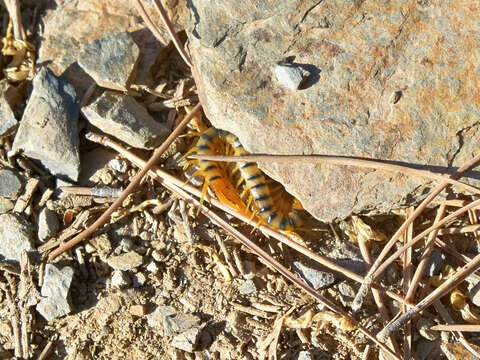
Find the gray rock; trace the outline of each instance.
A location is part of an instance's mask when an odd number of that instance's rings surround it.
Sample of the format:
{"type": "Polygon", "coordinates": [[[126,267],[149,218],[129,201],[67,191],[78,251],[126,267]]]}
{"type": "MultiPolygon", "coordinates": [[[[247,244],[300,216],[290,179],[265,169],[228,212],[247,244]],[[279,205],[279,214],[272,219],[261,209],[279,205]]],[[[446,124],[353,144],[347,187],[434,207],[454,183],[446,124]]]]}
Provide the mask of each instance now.
{"type": "Polygon", "coordinates": [[[294,360],[313,360],[314,358],[312,353],[310,352],[312,351],[300,351],[294,356],[294,360]]]}
{"type": "Polygon", "coordinates": [[[439,275],[443,269],[446,259],[446,255],[439,251],[435,249],[430,253],[430,256],[428,264],[426,268],[425,269],[425,275],[430,277],[432,276],[439,275]]]}
{"type": "Polygon", "coordinates": [[[137,65],[140,57],[140,50],[128,32],[119,33],[85,43],[78,59],[78,63],[82,69],[92,77],[98,85],[108,88],[123,91],[127,90],[135,74],[137,65]]]}
{"type": "Polygon", "coordinates": [[[278,81],[284,86],[292,90],[298,90],[303,82],[309,76],[308,72],[304,71],[302,68],[290,65],[277,65],[275,68],[275,74],[278,81]]]}
{"type": "Polygon", "coordinates": [[[4,260],[16,262],[20,262],[20,256],[23,251],[34,251],[33,242],[33,236],[31,230],[32,225],[18,215],[10,214],[2,214],[0,217],[0,260],[4,260]]]}
{"type": "Polygon", "coordinates": [[[293,265],[294,265],[295,269],[300,276],[311,286],[316,290],[327,287],[334,283],[335,279],[333,274],[308,267],[304,265],[299,261],[295,261],[293,265]]]}
{"type": "MultiPolygon", "coordinates": [[[[478,32],[479,8],[458,7],[454,2],[421,1],[405,18],[404,1],[393,2],[391,6],[378,8],[378,2],[363,2],[357,7],[354,2],[305,0],[267,2],[259,0],[244,2],[225,1],[212,8],[211,0],[191,0],[189,6],[193,22],[189,30],[189,47],[195,66],[194,75],[204,111],[214,126],[235,133],[248,151],[256,153],[283,154],[321,154],[371,158],[424,166],[430,170],[447,172],[471,159],[480,152],[480,116],[476,91],[480,76],[477,55],[473,52],[470,34],[478,32]],[[274,77],[273,67],[284,57],[295,57],[294,61],[306,67],[311,74],[302,91],[292,91],[282,86],[274,77]],[[451,44],[455,44],[456,62],[451,62],[451,44]],[[464,31],[451,31],[460,26],[464,31]]],[[[379,170],[345,166],[269,162],[260,164],[267,173],[284,184],[289,192],[300,200],[305,209],[319,219],[327,222],[365,211],[384,212],[418,202],[427,195],[423,186],[431,181],[422,178],[379,170]]],[[[469,174],[477,179],[479,174],[469,174]]]]}
{"type": "Polygon", "coordinates": [[[64,316],[72,312],[72,310],[67,300],[68,299],[60,298],[57,299],[52,297],[42,299],[36,306],[36,310],[48,321],[64,316]]]}
{"type": "Polygon", "coordinates": [[[122,174],[126,172],[128,168],[128,165],[126,161],[119,159],[112,159],[108,164],[110,168],[111,168],[117,172],[122,174]]]}
{"type": "Polygon", "coordinates": [[[174,337],[171,342],[171,345],[176,348],[190,353],[194,351],[196,347],[201,331],[201,329],[197,327],[194,327],[174,337]]]}
{"type": "Polygon", "coordinates": [[[14,203],[10,200],[3,197],[0,197],[0,214],[3,214],[8,212],[14,208],[14,203]]]}
{"type": "Polygon", "coordinates": [[[173,335],[181,333],[188,329],[196,326],[200,324],[200,319],[196,316],[190,314],[186,314],[179,312],[174,308],[170,306],[160,306],[155,309],[155,311],[147,316],[147,320],[149,325],[153,327],[162,327],[165,336],[173,335]]]}
{"type": "Polygon", "coordinates": [[[134,251],[129,251],[131,252],[126,253],[116,256],[111,256],[107,258],[107,262],[109,266],[116,270],[120,270],[124,271],[133,269],[142,265],[143,263],[143,257],[134,251]]]}
{"type": "Polygon", "coordinates": [[[145,275],[143,273],[139,272],[139,273],[134,274],[132,278],[132,286],[135,288],[142,287],[145,283],[147,279],[145,275]]]}
{"type": "Polygon", "coordinates": [[[111,282],[112,287],[121,288],[127,287],[132,283],[131,279],[127,273],[126,271],[116,270],[112,273],[111,282]]]}
{"type": "Polygon", "coordinates": [[[1,93],[0,96],[0,138],[9,135],[17,127],[18,123],[11,108],[9,104],[5,98],[1,93]]]}
{"type": "Polygon", "coordinates": [[[41,289],[41,295],[45,297],[37,304],[36,309],[47,321],[67,315],[72,311],[67,299],[74,272],[73,268],[69,266],[65,266],[60,268],[53,264],[47,264],[45,268],[44,282],[41,289]]]}
{"type": "Polygon", "coordinates": [[[132,239],[125,237],[120,240],[119,247],[121,247],[123,252],[128,252],[133,250],[134,248],[134,244],[132,239]]]}
{"type": "Polygon", "coordinates": [[[0,169],[0,196],[10,199],[16,199],[22,190],[23,182],[22,180],[16,172],[10,169],[0,169]]]}
{"type": "Polygon", "coordinates": [[[420,334],[421,335],[426,339],[432,341],[437,340],[439,337],[439,332],[434,330],[429,329],[436,324],[433,321],[423,317],[422,317],[418,319],[416,323],[416,327],[420,334]]]}
{"type": "Polygon", "coordinates": [[[33,79],[33,90],[25,110],[13,144],[13,151],[23,151],[26,156],[38,160],[54,175],[63,176],[76,181],[80,171],[79,142],[77,125],[79,112],[79,107],[73,87],[54,75],[46,68],[42,68],[33,79]]]}
{"type": "Polygon", "coordinates": [[[469,295],[472,302],[474,304],[477,306],[480,306],[480,282],[476,283],[478,284],[473,285],[471,289],[469,291],[469,295]]]}
{"type": "Polygon", "coordinates": [[[164,140],[168,133],[168,129],[160,123],[156,122],[143,106],[139,104],[131,97],[127,95],[107,91],[100,96],[96,101],[88,106],[82,108],[83,113],[90,123],[97,127],[104,132],[117,138],[134,147],[150,149],[157,146],[164,140]]]}
{"type": "Polygon", "coordinates": [[[238,287],[240,294],[245,295],[255,293],[257,290],[255,282],[254,283],[253,279],[249,279],[249,280],[242,281],[244,282],[238,287]]]}
{"type": "Polygon", "coordinates": [[[38,225],[38,235],[39,239],[43,242],[55,235],[58,231],[60,226],[59,221],[55,212],[45,207],[39,214],[38,225]]]}

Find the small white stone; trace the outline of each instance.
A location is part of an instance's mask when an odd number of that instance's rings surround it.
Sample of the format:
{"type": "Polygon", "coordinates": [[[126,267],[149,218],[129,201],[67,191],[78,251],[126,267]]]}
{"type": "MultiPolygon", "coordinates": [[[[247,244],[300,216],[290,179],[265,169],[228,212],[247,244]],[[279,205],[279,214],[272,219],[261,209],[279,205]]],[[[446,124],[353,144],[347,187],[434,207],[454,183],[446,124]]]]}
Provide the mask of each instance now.
{"type": "Polygon", "coordinates": [[[142,273],[136,273],[138,274],[134,274],[132,278],[132,286],[135,288],[141,287],[145,284],[146,280],[146,276],[142,273]]]}
{"type": "Polygon", "coordinates": [[[158,266],[156,262],[152,260],[146,267],[147,271],[151,272],[152,273],[157,273],[158,271],[158,266]]]}
{"type": "Polygon", "coordinates": [[[128,168],[127,162],[123,160],[119,159],[112,159],[108,164],[110,168],[114,170],[119,173],[123,173],[122,174],[126,172],[128,168]]]}
{"type": "Polygon", "coordinates": [[[290,89],[294,90],[298,90],[305,78],[309,76],[308,72],[297,66],[287,65],[277,65],[275,68],[275,74],[277,79],[281,84],[290,89]]]}
{"type": "Polygon", "coordinates": [[[128,286],[131,284],[131,280],[127,273],[125,271],[115,270],[112,275],[111,282],[112,287],[123,288],[128,286]]]}

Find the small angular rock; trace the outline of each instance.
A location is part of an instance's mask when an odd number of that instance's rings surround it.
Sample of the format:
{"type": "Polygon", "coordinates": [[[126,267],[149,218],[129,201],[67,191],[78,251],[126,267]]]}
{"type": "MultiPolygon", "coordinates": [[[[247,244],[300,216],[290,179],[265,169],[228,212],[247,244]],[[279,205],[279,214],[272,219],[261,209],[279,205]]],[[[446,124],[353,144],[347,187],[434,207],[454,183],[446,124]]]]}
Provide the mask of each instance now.
{"type": "Polygon", "coordinates": [[[314,358],[311,352],[309,351],[300,351],[295,355],[294,360],[313,360],[314,358]]]}
{"type": "Polygon", "coordinates": [[[82,108],[82,112],[91,124],[97,127],[104,132],[115,137],[136,148],[141,148],[150,149],[160,144],[168,134],[168,129],[160,123],[155,121],[145,108],[138,103],[131,97],[127,95],[107,91],[94,102],[88,106],[82,108]]]}
{"type": "Polygon", "coordinates": [[[130,252],[116,256],[111,256],[106,260],[109,266],[116,270],[120,270],[124,271],[133,269],[143,264],[143,257],[134,251],[130,251],[130,252]]]}
{"type": "Polygon", "coordinates": [[[7,169],[0,169],[0,196],[10,199],[15,199],[20,194],[23,184],[23,182],[17,174],[13,170],[7,169]]]}
{"type": "Polygon", "coordinates": [[[147,319],[150,326],[155,327],[162,327],[165,336],[167,336],[181,333],[188,329],[198,325],[200,323],[200,319],[196,316],[190,314],[186,314],[179,312],[174,308],[170,306],[160,306],[155,309],[155,311],[147,316],[147,319]]]}
{"type": "Polygon", "coordinates": [[[13,144],[13,151],[17,152],[22,151],[26,156],[39,161],[54,175],[62,176],[74,181],[78,179],[80,170],[79,141],[77,125],[79,112],[79,107],[74,88],[70,85],[54,75],[46,68],[42,68],[35,77],[33,81],[33,90],[25,110],[13,144]]]}
{"type": "Polygon", "coordinates": [[[72,311],[67,299],[74,272],[73,268],[69,266],[65,266],[60,268],[53,264],[47,264],[45,270],[44,281],[41,290],[41,295],[45,297],[37,304],[36,309],[47,321],[69,314],[72,311]]]}
{"type": "Polygon", "coordinates": [[[0,260],[4,260],[16,262],[19,262],[22,251],[33,251],[31,226],[27,221],[18,215],[8,214],[2,214],[0,217],[0,260]]]}
{"type": "Polygon", "coordinates": [[[10,106],[4,96],[0,93],[0,138],[8,135],[17,127],[18,123],[10,106]]]}
{"type": "Polygon", "coordinates": [[[146,314],[147,313],[147,309],[145,305],[132,305],[129,309],[130,314],[137,316],[142,316],[146,314]]]}
{"type": "Polygon", "coordinates": [[[3,197],[0,197],[0,214],[3,214],[8,212],[14,208],[14,203],[10,200],[3,197]]]}
{"type": "Polygon", "coordinates": [[[134,274],[132,278],[132,286],[135,288],[141,287],[145,284],[146,280],[146,276],[142,273],[141,272],[134,274]]]}
{"type": "Polygon", "coordinates": [[[119,159],[112,159],[109,163],[109,167],[111,168],[117,172],[122,174],[126,172],[128,168],[127,162],[123,160],[119,159]]]}
{"type": "Polygon", "coordinates": [[[38,235],[39,239],[43,242],[49,238],[53,236],[58,232],[60,224],[55,212],[45,207],[39,214],[38,225],[38,235]]]}
{"type": "Polygon", "coordinates": [[[194,327],[176,336],[172,340],[171,345],[176,348],[190,353],[194,351],[196,347],[201,331],[201,329],[197,327],[194,327]]]}
{"type": "Polygon", "coordinates": [[[425,270],[426,275],[430,277],[437,275],[439,275],[443,268],[446,258],[445,254],[437,250],[433,250],[430,255],[428,265],[425,270]]]}
{"type": "Polygon", "coordinates": [[[292,90],[298,90],[303,82],[309,75],[306,71],[299,67],[290,65],[277,65],[275,68],[275,74],[278,81],[284,86],[292,90]]]}
{"type": "Polygon", "coordinates": [[[296,270],[306,281],[306,282],[316,290],[321,289],[319,288],[324,288],[332,284],[335,280],[334,275],[330,273],[318,270],[305,266],[301,262],[295,261],[294,266],[296,270]]]}
{"type": "Polygon", "coordinates": [[[112,275],[111,282],[112,287],[120,288],[124,288],[129,286],[131,284],[131,280],[127,273],[124,271],[119,270],[115,270],[112,275]]]}
{"type": "Polygon", "coordinates": [[[140,56],[140,50],[128,32],[123,32],[95,40],[84,44],[78,60],[80,67],[94,79],[98,85],[115,90],[126,91],[135,75],[136,69],[140,56]]]}
{"type": "Polygon", "coordinates": [[[257,291],[257,289],[254,281],[252,280],[254,279],[249,279],[251,280],[246,280],[239,286],[239,290],[240,294],[244,295],[251,294],[257,291]]]}

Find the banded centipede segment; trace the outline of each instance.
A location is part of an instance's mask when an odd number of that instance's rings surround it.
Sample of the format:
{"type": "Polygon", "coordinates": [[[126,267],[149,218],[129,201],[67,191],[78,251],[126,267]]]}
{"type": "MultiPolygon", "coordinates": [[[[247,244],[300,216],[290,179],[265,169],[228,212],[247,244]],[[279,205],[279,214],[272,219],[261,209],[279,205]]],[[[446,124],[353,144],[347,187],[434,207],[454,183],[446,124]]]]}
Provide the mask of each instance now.
{"type": "MultiPolygon", "coordinates": [[[[198,160],[199,169],[193,175],[202,175],[205,179],[202,195],[202,202],[207,190],[207,186],[211,188],[219,200],[242,212],[251,216],[259,215],[269,226],[282,230],[291,231],[299,228],[302,223],[301,212],[302,208],[298,201],[294,200],[287,204],[282,199],[282,194],[272,195],[272,190],[264,175],[255,163],[249,162],[236,164],[231,171],[227,171],[225,164],[207,160],[198,160]],[[239,177],[235,185],[233,185],[233,176],[238,173],[239,177]],[[238,195],[239,189],[243,185],[243,192],[238,195]]],[[[244,148],[237,137],[225,131],[209,128],[201,134],[196,146],[189,153],[195,152],[200,155],[224,154],[226,153],[241,156],[250,154],[244,148]]]]}

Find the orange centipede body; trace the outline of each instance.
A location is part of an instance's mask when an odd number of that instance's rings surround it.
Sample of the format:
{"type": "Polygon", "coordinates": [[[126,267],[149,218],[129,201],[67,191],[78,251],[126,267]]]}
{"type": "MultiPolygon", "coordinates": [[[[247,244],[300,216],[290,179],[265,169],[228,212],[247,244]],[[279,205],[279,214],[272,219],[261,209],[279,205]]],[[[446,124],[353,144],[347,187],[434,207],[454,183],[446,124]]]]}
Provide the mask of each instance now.
{"type": "MultiPolygon", "coordinates": [[[[194,175],[202,175],[205,179],[204,187],[202,193],[202,200],[208,186],[221,201],[247,214],[257,214],[270,226],[281,230],[292,231],[300,226],[302,222],[301,213],[301,206],[296,200],[285,209],[280,209],[263,174],[256,164],[251,162],[239,163],[232,173],[239,172],[240,178],[235,187],[221,163],[207,160],[198,160],[199,169],[194,175]],[[245,193],[249,195],[254,209],[251,211],[244,201],[245,193]],[[238,187],[242,183],[244,187],[242,194],[238,195],[238,187]]],[[[201,134],[196,146],[188,153],[195,152],[200,155],[207,155],[218,154],[230,149],[236,157],[250,154],[245,150],[237,137],[225,131],[209,128],[201,134]]]]}

